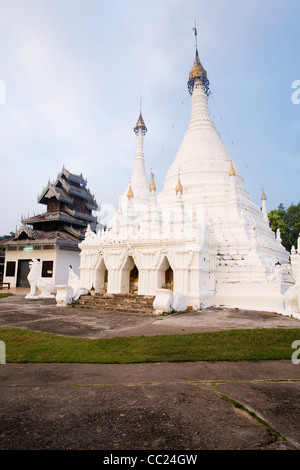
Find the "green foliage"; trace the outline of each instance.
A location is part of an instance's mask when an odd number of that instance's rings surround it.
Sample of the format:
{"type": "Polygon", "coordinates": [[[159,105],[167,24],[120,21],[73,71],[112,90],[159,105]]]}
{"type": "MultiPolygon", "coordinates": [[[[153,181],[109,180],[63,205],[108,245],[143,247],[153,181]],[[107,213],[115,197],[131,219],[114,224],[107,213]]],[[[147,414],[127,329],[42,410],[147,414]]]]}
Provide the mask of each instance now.
{"type": "Polygon", "coordinates": [[[9,235],[4,235],[0,236],[0,241],[10,238],[14,237],[15,235],[15,233],[11,231],[9,235]]]}
{"type": "MultiPolygon", "coordinates": [[[[4,235],[0,236],[0,242],[13,237],[15,236],[15,233],[14,232],[10,232],[10,234],[8,235],[4,235]]],[[[0,251],[2,252],[6,251],[4,250],[6,249],[0,246],[0,251]]]]}
{"type": "Polygon", "coordinates": [[[278,209],[272,210],[268,213],[268,217],[270,222],[270,226],[272,230],[276,233],[277,229],[279,229],[281,234],[282,242],[283,246],[289,251],[291,250],[292,246],[297,246],[297,242],[300,232],[300,202],[296,205],[292,203],[287,209],[281,203],[278,207],[278,209]]]}

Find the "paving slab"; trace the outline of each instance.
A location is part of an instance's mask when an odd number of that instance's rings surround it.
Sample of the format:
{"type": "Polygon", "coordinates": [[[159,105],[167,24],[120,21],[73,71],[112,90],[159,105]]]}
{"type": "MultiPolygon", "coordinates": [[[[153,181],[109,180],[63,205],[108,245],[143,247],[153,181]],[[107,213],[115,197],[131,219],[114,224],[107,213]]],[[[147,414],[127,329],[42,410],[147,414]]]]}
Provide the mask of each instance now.
{"type": "Polygon", "coordinates": [[[219,393],[225,394],[243,405],[249,410],[254,412],[269,425],[283,435],[300,450],[300,430],[299,426],[300,420],[300,381],[286,381],[277,379],[271,381],[239,383],[233,383],[221,384],[216,387],[219,393]]]}
{"type": "Polygon", "coordinates": [[[263,361],[259,363],[229,363],[146,364],[132,365],[7,364],[0,367],[1,410],[0,415],[0,449],[36,449],[135,450],[181,450],[296,450],[300,448],[299,433],[296,425],[299,415],[300,369],[288,361],[263,361]],[[269,417],[273,426],[269,427],[223,398],[222,394],[241,402],[258,415],[262,414],[268,424],[269,417]],[[281,411],[277,421],[271,419],[272,411],[264,412],[264,401],[267,397],[267,405],[281,411]],[[288,403],[283,404],[282,394],[275,390],[276,386],[281,388],[288,403]],[[295,418],[292,424],[290,418],[291,412],[295,418]]]}

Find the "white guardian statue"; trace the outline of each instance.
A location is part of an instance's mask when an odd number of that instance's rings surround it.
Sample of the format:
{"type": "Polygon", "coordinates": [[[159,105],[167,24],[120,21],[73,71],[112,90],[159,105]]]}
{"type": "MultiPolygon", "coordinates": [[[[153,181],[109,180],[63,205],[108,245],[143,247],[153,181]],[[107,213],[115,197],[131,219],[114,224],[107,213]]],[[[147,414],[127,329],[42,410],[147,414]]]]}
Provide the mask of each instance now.
{"type": "Polygon", "coordinates": [[[30,293],[25,296],[26,299],[55,298],[54,297],[55,288],[50,279],[46,279],[41,276],[41,263],[37,259],[33,259],[29,263],[30,272],[27,277],[30,285],[30,293]]]}

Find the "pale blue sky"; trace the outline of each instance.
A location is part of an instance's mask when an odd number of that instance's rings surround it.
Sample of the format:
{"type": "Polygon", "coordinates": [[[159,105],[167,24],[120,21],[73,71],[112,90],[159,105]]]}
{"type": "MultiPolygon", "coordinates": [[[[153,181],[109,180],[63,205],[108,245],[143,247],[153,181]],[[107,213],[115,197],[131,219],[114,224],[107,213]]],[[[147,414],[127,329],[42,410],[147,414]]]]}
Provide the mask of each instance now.
{"type": "Polygon", "coordinates": [[[64,165],[69,171],[83,173],[98,203],[118,205],[119,197],[124,191],[132,172],[137,141],[132,130],[138,118],[141,94],[143,102],[143,116],[148,129],[144,146],[147,173],[153,168],[158,191],[162,189],[165,175],[176,154],[189,121],[190,113],[190,99],[187,88],[188,75],[194,61],[194,38],[192,28],[197,20],[199,55],[208,75],[213,98],[209,99],[211,112],[217,128],[245,181],[245,186],[255,203],[260,205],[261,185],[265,187],[268,211],[282,204],[299,203],[300,146],[300,105],[292,104],[292,81],[300,80],[299,39],[300,0],[102,0],[0,0],[0,79],[6,86],[5,104],[0,104],[1,207],[0,234],[8,233],[20,224],[21,215],[43,212],[46,208],[35,201],[49,179],[53,181],[64,165]]]}

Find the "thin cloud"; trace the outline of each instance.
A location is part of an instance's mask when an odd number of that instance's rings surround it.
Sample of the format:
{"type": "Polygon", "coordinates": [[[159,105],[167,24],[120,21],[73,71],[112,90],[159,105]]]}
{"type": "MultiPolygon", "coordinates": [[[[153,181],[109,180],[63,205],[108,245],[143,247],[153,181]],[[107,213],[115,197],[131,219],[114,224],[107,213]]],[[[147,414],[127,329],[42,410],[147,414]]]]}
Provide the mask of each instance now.
{"type": "MultiPolygon", "coordinates": [[[[285,64],[294,80],[298,79],[296,68],[298,53],[293,31],[298,31],[299,7],[293,2],[277,1],[203,0],[170,0],[136,1],[58,0],[0,0],[2,41],[0,56],[2,68],[0,79],[5,81],[7,98],[5,105],[0,105],[0,153],[3,164],[1,195],[2,201],[10,194],[10,203],[2,208],[0,233],[10,232],[19,224],[21,213],[42,211],[43,207],[36,207],[36,196],[49,179],[54,179],[64,164],[69,170],[83,174],[98,202],[118,204],[118,198],[125,190],[133,167],[136,145],[133,129],[138,117],[141,94],[144,119],[148,128],[144,148],[147,172],[153,167],[158,189],[162,189],[164,177],[176,154],[189,120],[190,106],[186,84],[195,53],[192,27],[197,19],[199,52],[210,79],[212,90],[222,114],[219,131],[224,132],[224,124],[229,127],[248,166],[258,172],[269,193],[268,202],[273,199],[275,205],[285,198],[296,199],[297,184],[290,181],[276,185],[275,165],[279,173],[283,171],[282,148],[286,147],[286,154],[295,155],[297,134],[296,130],[285,139],[278,121],[268,112],[269,120],[265,125],[261,117],[264,109],[274,109],[272,92],[267,97],[260,89],[267,88],[272,65],[267,58],[280,48],[289,48],[289,53],[284,56],[285,64]],[[260,155],[264,155],[264,166],[260,161],[260,155]],[[272,182],[272,188],[268,188],[268,180],[272,182]]],[[[240,168],[255,202],[259,203],[260,195],[245,166],[240,168]]],[[[277,108],[281,113],[284,100],[281,82],[277,82],[277,108]]],[[[283,114],[288,123],[296,120],[294,109],[283,114]]],[[[238,158],[234,145],[227,139],[233,158],[238,158]]]]}

